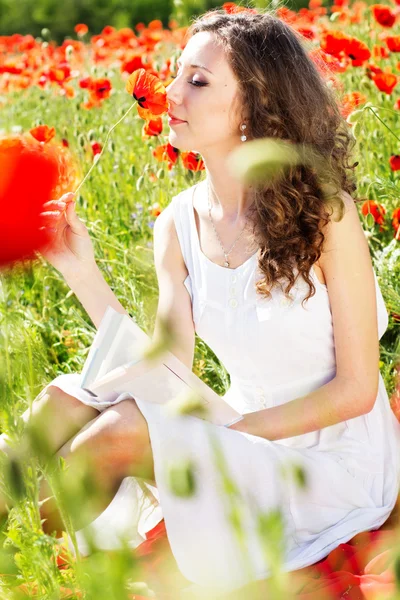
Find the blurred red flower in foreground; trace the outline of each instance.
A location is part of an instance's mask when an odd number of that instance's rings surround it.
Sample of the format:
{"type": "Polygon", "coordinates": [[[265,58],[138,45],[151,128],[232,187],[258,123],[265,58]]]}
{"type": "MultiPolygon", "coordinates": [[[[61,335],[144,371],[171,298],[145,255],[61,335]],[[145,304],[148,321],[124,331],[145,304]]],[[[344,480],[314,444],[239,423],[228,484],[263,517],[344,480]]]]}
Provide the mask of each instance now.
{"type": "Polygon", "coordinates": [[[40,214],[43,210],[44,203],[71,189],[75,182],[76,172],[67,148],[53,143],[42,144],[29,134],[22,134],[0,137],[0,237],[2,241],[0,248],[0,265],[4,266],[19,260],[33,257],[35,251],[49,243],[50,239],[43,228],[40,214]]]}

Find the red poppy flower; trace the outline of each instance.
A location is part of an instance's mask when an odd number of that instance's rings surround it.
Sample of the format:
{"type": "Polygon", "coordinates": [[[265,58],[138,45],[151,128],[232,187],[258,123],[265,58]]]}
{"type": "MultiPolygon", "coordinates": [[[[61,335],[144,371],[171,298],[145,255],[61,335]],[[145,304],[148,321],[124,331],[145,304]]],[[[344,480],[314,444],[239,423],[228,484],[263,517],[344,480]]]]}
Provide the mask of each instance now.
{"type": "Polygon", "coordinates": [[[344,95],[342,99],[341,112],[342,116],[345,118],[357,107],[367,101],[367,97],[363,94],[359,92],[355,91],[344,95]]]}
{"type": "Polygon", "coordinates": [[[157,136],[161,134],[163,127],[162,117],[158,117],[158,118],[147,121],[146,122],[143,127],[142,131],[142,135],[144,136],[148,135],[149,136],[157,136]]]}
{"type": "Polygon", "coordinates": [[[80,36],[80,37],[84,35],[88,32],[88,26],[85,24],[78,24],[74,27],[74,31],[78,34],[76,35],[80,36]]]}
{"type": "Polygon", "coordinates": [[[381,233],[384,230],[382,226],[384,225],[384,219],[386,212],[386,210],[384,206],[372,200],[363,203],[361,210],[364,217],[370,213],[373,217],[376,224],[380,225],[380,229],[381,233]]]}
{"type": "Polygon", "coordinates": [[[48,76],[49,80],[60,85],[61,85],[65,82],[69,81],[71,78],[71,72],[70,65],[66,62],[62,62],[57,65],[49,69],[48,76]]]}
{"type": "Polygon", "coordinates": [[[56,132],[54,127],[49,127],[46,125],[41,125],[34,128],[30,129],[30,134],[38,141],[44,143],[48,142],[55,136],[56,132]]]}
{"type": "Polygon", "coordinates": [[[349,37],[340,31],[329,31],[321,36],[320,46],[325,53],[333,55],[338,55],[345,50],[349,40],[349,37]]]}
{"type": "Polygon", "coordinates": [[[105,78],[101,78],[96,80],[92,80],[89,86],[89,91],[95,98],[99,100],[103,100],[109,97],[112,88],[111,81],[105,78]]]}
{"type": "Polygon", "coordinates": [[[182,161],[185,168],[192,171],[197,171],[204,170],[205,166],[200,154],[193,152],[181,152],[182,161]]]}
{"type": "Polygon", "coordinates": [[[102,145],[100,143],[96,142],[91,142],[91,146],[93,154],[93,156],[97,156],[96,155],[101,153],[102,149],[102,145]]]}
{"type": "Polygon", "coordinates": [[[92,83],[92,78],[89,76],[85,78],[80,79],[78,83],[79,83],[79,87],[83,89],[89,89],[92,83]]]}
{"type": "Polygon", "coordinates": [[[381,4],[375,4],[370,6],[373,13],[375,19],[381,26],[388,27],[392,27],[396,20],[396,14],[391,10],[389,6],[381,4]]]}
{"type": "Polygon", "coordinates": [[[398,237],[400,233],[400,207],[394,210],[392,214],[392,225],[395,233],[395,237],[399,238],[398,237]]]}
{"type": "Polygon", "coordinates": [[[398,36],[389,36],[385,37],[385,41],[389,50],[392,52],[400,52],[400,35],[396,35],[398,36]]]}
{"type": "Polygon", "coordinates": [[[371,57],[371,53],[368,47],[365,43],[360,40],[356,38],[349,38],[345,46],[344,51],[347,56],[353,60],[353,66],[359,66],[363,64],[367,60],[371,57]]]}
{"type": "Polygon", "coordinates": [[[389,161],[390,166],[392,171],[396,171],[400,170],[400,155],[391,155],[389,161]]]}
{"type": "Polygon", "coordinates": [[[138,103],[139,107],[148,111],[153,115],[159,115],[168,111],[168,104],[165,87],[157,77],[149,73],[144,69],[138,69],[131,74],[128,79],[126,85],[126,91],[133,96],[138,103]]]}
{"type": "Polygon", "coordinates": [[[170,170],[176,162],[178,158],[180,151],[169,143],[159,146],[153,150],[152,155],[159,161],[168,160],[168,169],[170,170]]]}
{"type": "Polygon", "coordinates": [[[135,70],[142,68],[147,69],[145,68],[149,66],[143,64],[142,59],[142,54],[138,54],[128,57],[123,60],[121,64],[120,71],[122,72],[126,72],[131,75],[135,70]]]}
{"type": "Polygon", "coordinates": [[[73,187],[75,180],[75,173],[70,167],[69,156],[61,145],[40,143],[30,135],[25,134],[0,138],[0,171],[2,175],[0,182],[0,237],[2,241],[0,248],[0,265],[6,265],[22,259],[28,259],[34,257],[34,252],[50,241],[48,235],[42,227],[41,213],[46,202],[73,187]]]}
{"type": "Polygon", "coordinates": [[[155,217],[159,216],[161,213],[162,212],[159,203],[155,203],[149,207],[150,214],[155,217]]]}
{"type": "Polygon", "coordinates": [[[395,74],[382,72],[377,74],[373,77],[373,81],[379,90],[387,94],[391,94],[394,88],[398,82],[398,78],[395,74]]]}

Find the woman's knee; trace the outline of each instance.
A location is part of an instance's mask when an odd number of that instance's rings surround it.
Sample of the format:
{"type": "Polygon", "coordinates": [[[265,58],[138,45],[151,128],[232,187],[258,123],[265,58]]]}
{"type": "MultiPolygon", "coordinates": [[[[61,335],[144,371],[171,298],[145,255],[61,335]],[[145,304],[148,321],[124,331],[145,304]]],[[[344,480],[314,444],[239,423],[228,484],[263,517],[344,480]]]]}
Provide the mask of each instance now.
{"type": "Polygon", "coordinates": [[[104,410],[99,416],[80,431],[60,452],[64,455],[80,452],[87,452],[91,458],[104,468],[108,465],[111,469],[119,466],[124,469],[135,468],[143,461],[148,461],[151,454],[150,442],[148,432],[147,423],[134,399],[130,398],[104,410]]]}
{"type": "Polygon", "coordinates": [[[99,415],[99,411],[92,407],[84,404],[76,398],[68,394],[56,386],[49,385],[44,389],[25,412],[22,416],[23,420],[32,427],[40,429],[41,434],[47,438],[51,446],[54,451],[58,450],[63,444],[80,430],[85,425],[94,418],[99,415]]]}

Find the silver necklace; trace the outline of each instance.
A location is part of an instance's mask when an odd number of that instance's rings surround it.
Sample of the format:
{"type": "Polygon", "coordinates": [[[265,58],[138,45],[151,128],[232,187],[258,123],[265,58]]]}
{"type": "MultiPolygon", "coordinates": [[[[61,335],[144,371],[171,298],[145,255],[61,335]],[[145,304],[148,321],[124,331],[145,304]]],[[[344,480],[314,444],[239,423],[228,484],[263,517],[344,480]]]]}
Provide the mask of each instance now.
{"type": "MultiPolygon", "coordinates": [[[[246,227],[246,223],[239,235],[236,239],[231,247],[227,253],[223,246],[220,238],[216,230],[213,220],[211,216],[211,209],[210,186],[209,180],[207,184],[208,192],[208,205],[209,217],[211,222],[217,238],[222,249],[225,259],[223,267],[229,268],[228,256],[231,252],[238,241],[244,232],[246,227]]],[[[246,216],[249,211],[248,209],[245,216],[246,216]]]]}

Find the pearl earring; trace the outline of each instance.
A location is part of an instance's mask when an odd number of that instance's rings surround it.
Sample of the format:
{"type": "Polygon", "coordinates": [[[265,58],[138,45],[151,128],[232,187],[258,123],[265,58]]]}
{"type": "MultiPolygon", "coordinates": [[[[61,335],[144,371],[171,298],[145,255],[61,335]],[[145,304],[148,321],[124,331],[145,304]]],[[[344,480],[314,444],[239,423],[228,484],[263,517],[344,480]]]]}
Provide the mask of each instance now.
{"type": "MultiPolygon", "coordinates": [[[[241,131],[244,132],[247,126],[245,123],[242,123],[240,126],[241,131]]],[[[247,139],[246,134],[245,136],[244,133],[240,136],[242,137],[240,138],[242,142],[245,142],[247,139]]]]}

